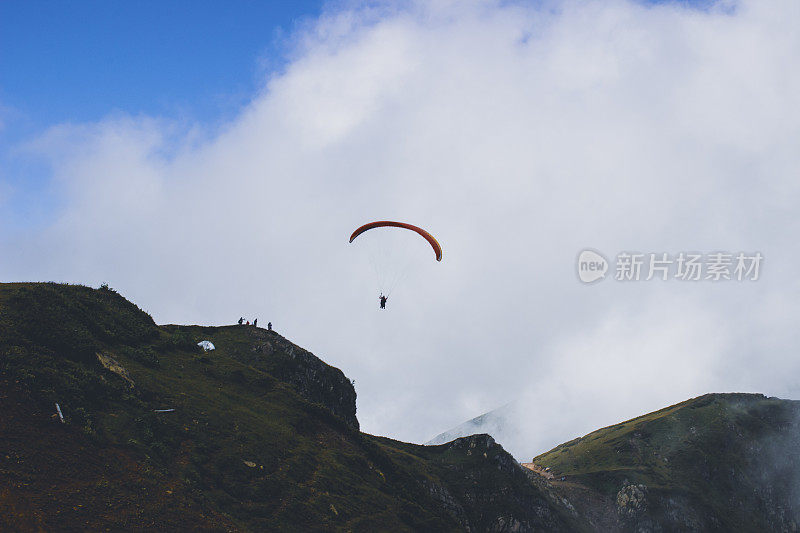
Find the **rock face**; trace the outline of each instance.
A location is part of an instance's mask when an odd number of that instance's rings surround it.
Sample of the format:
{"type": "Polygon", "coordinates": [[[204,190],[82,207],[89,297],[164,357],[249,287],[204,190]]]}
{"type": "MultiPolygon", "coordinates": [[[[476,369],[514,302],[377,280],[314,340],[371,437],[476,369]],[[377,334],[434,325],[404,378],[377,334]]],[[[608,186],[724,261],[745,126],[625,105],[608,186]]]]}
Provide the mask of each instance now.
{"type": "Polygon", "coordinates": [[[616,497],[617,511],[620,516],[626,519],[635,518],[639,516],[647,510],[647,502],[646,498],[647,492],[647,487],[642,484],[634,485],[630,484],[625,486],[618,492],[616,497]]]}
{"type": "Polygon", "coordinates": [[[310,352],[292,343],[273,331],[255,328],[251,328],[250,335],[254,342],[252,351],[271,363],[270,370],[275,377],[292,384],[301,395],[309,401],[323,405],[336,415],[345,420],[350,427],[358,429],[359,425],[356,415],[356,393],[353,385],[341,370],[327,364],[310,352]]]}
{"type": "Polygon", "coordinates": [[[224,357],[229,357],[256,369],[267,373],[277,379],[292,386],[297,393],[310,402],[320,405],[342,420],[352,429],[359,429],[359,424],[356,415],[356,392],[354,386],[341,370],[326,363],[307,350],[290,342],[275,331],[244,325],[217,327],[185,326],[164,326],[177,335],[184,336],[189,344],[194,344],[196,339],[207,339],[214,344],[216,350],[206,353],[205,357],[210,361],[224,357]]]}
{"type": "Polygon", "coordinates": [[[464,457],[468,460],[453,461],[443,477],[449,488],[429,486],[430,495],[442,503],[466,531],[511,532],[536,531],[572,531],[576,526],[569,511],[562,503],[531,482],[524,468],[489,435],[483,434],[460,438],[440,446],[445,449],[444,458],[464,457]]]}
{"type": "Polygon", "coordinates": [[[101,353],[97,353],[96,355],[100,363],[108,370],[116,374],[129,383],[131,388],[134,388],[135,384],[129,373],[121,364],[111,357],[101,353]]]}

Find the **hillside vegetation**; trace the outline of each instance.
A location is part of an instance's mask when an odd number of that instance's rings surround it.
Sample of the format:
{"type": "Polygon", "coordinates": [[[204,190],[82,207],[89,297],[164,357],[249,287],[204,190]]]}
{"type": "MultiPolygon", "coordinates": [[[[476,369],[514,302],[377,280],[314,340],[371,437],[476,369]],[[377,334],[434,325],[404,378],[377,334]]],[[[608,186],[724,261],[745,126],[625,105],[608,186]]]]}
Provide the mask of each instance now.
{"type": "Polygon", "coordinates": [[[359,531],[398,530],[419,531],[502,530],[509,524],[528,529],[569,530],[568,519],[527,477],[513,459],[487,436],[464,439],[438,447],[416,446],[359,433],[355,410],[356,391],[344,374],[274,332],[248,326],[157,326],[150,316],[112,290],[49,283],[0,285],[0,390],[4,449],[0,461],[0,530],[144,529],[359,531]],[[201,340],[212,340],[217,349],[205,353],[195,344],[201,340]],[[59,423],[54,403],[58,402],[67,423],[59,423]],[[514,498],[497,499],[498,490],[514,498]]]}
{"type": "Polygon", "coordinates": [[[356,391],[345,374],[274,332],[250,326],[157,326],[149,315],[111,289],[48,283],[0,284],[0,531],[166,530],[233,531],[797,531],[800,506],[800,410],[799,403],[749,394],[709,394],[588,434],[534,458],[535,468],[525,469],[488,435],[475,435],[434,446],[418,446],[360,432],[356,412],[356,391]],[[213,342],[217,349],[204,353],[196,344],[203,339],[213,342]],[[57,402],[65,419],[62,424],[55,408],[57,402]]]}
{"type": "Polygon", "coordinates": [[[560,488],[586,516],[597,516],[600,524],[619,523],[632,529],[652,529],[706,531],[797,531],[800,514],[800,402],[769,398],[755,394],[708,394],[589,434],[563,444],[533,459],[534,463],[548,468],[557,478],[566,477],[560,488]],[[606,510],[616,510],[611,517],[606,510]]]}

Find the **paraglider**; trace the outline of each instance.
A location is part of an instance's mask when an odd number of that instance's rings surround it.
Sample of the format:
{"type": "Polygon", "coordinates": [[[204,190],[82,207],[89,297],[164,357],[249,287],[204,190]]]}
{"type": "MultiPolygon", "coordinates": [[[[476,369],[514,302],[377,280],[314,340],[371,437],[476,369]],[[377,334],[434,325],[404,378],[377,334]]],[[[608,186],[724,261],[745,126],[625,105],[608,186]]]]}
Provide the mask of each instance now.
{"type": "MultiPolygon", "coordinates": [[[[385,309],[387,300],[394,285],[406,276],[410,258],[398,257],[397,250],[385,245],[385,239],[376,239],[381,242],[371,254],[371,261],[376,272],[380,293],[379,299],[380,309],[385,309]]],[[[437,261],[441,262],[443,254],[441,246],[435,237],[427,231],[417,226],[403,222],[387,221],[373,221],[358,227],[350,236],[350,243],[367,231],[377,228],[397,228],[414,232],[426,240],[433,250],[437,261]]]]}
{"type": "Polygon", "coordinates": [[[351,235],[349,243],[351,243],[360,235],[366,231],[380,227],[394,227],[406,229],[413,231],[417,233],[427,240],[432,247],[436,255],[436,261],[442,261],[442,248],[436,239],[428,232],[416,226],[407,223],[388,221],[374,221],[366,224],[356,229],[351,235]]]}

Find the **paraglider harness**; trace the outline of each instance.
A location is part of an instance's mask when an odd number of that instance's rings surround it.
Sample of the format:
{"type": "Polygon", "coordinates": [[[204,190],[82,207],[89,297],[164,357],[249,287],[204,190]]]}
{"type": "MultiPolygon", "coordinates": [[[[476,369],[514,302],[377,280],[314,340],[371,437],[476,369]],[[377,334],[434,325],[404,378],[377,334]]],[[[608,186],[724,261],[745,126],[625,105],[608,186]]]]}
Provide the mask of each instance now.
{"type": "Polygon", "coordinates": [[[388,299],[388,297],[381,294],[379,298],[380,303],[380,307],[381,309],[385,309],[386,302],[388,299]]]}

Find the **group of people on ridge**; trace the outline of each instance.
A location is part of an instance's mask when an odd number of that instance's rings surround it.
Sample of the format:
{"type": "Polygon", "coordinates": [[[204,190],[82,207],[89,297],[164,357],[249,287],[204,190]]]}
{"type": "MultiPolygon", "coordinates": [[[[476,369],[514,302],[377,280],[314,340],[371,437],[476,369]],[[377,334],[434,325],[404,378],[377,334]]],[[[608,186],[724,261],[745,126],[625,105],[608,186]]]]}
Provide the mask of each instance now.
{"type": "MultiPolygon", "coordinates": [[[[238,325],[242,326],[244,322],[247,326],[251,325],[249,320],[245,321],[245,320],[242,316],[238,321],[238,325]]],[[[267,328],[270,332],[272,329],[272,325],[270,321],[269,323],[268,321],[267,328]]],[[[257,319],[256,317],[253,321],[252,326],[257,327],[257,319]]]]}

